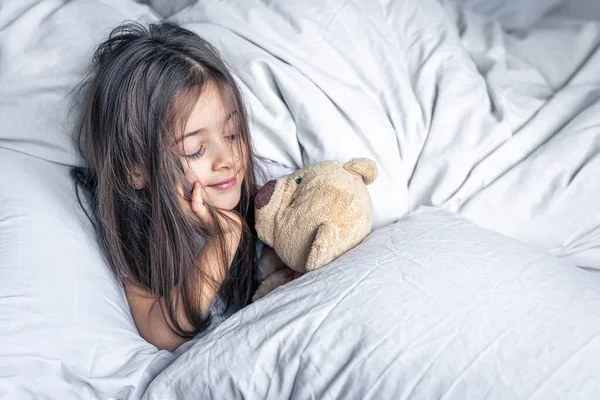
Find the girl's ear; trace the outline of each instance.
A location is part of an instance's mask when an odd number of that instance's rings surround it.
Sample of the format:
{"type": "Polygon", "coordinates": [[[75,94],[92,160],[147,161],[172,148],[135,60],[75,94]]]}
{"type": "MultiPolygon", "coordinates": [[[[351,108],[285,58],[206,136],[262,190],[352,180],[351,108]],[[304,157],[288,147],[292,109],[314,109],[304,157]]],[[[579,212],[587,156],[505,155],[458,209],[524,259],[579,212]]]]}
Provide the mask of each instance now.
{"type": "Polygon", "coordinates": [[[139,167],[138,167],[131,169],[128,174],[127,179],[128,184],[136,189],[141,189],[145,187],[147,182],[146,176],[139,167]]]}

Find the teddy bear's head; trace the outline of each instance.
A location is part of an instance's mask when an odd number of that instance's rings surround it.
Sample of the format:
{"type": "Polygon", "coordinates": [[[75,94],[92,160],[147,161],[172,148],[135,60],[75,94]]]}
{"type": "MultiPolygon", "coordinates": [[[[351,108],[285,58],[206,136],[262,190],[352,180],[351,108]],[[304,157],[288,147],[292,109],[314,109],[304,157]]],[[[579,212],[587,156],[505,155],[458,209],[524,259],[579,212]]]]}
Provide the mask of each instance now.
{"type": "Polygon", "coordinates": [[[290,175],[269,182],[260,189],[255,198],[256,228],[259,238],[274,249],[277,254],[286,265],[297,272],[306,272],[323,266],[358,244],[370,232],[372,225],[372,204],[366,185],[372,183],[377,174],[376,165],[369,159],[353,159],[346,163],[328,161],[303,168],[290,175]]]}

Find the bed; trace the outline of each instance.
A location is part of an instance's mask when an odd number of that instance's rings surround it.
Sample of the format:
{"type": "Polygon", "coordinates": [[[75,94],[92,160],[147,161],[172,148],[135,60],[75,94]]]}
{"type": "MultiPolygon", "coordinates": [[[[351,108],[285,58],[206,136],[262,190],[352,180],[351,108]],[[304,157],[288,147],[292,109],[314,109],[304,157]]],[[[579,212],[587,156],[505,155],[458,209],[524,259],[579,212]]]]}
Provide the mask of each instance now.
{"type": "Polygon", "coordinates": [[[600,393],[600,170],[600,14],[594,2],[535,0],[526,7],[510,2],[408,0],[366,1],[332,0],[224,0],[135,2],[128,0],[2,0],[0,8],[0,397],[11,399],[179,399],[183,398],[398,399],[546,399],[550,398],[593,399],[600,393]],[[374,229],[364,242],[329,265],[283,286],[172,353],[157,350],[138,336],[122,288],[104,264],[88,221],[77,203],[68,169],[81,163],[73,139],[80,100],[73,89],[84,77],[95,46],[122,20],[152,21],[169,18],[204,36],[218,48],[240,83],[252,114],[251,126],[258,154],[268,159],[271,175],[325,160],[369,157],[377,163],[381,175],[369,188],[374,206],[374,229]]]}

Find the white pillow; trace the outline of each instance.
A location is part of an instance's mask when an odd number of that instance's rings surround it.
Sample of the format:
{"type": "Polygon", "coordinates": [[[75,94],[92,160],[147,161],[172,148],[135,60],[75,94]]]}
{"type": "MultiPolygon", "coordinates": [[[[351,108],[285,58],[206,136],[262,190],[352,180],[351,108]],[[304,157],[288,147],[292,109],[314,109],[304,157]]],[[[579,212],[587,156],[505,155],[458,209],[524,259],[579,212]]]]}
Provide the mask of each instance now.
{"type": "Polygon", "coordinates": [[[109,0],[92,0],[73,2],[26,0],[3,1],[0,10],[0,141],[0,146],[12,149],[62,164],[75,165],[81,163],[72,134],[77,129],[78,105],[76,97],[69,95],[83,79],[92,60],[92,55],[98,44],[107,37],[111,29],[124,20],[152,21],[157,19],[148,7],[131,1],[109,0]]]}
{"type": "Polygon", "coordinates": [[[146,343],[137,333],[121,286],[113,277],[100,255],[91,226],[77,203],[68,165],[80,162],[71,137],[72,125],[65,125],[64,120],[70,111],[69,92],[82,78],[96,46],[118,22],[128,19],[150,20],[154,18],[147,7],[131,2],[112,0],[69,2],[45,1],[3,1],[0,11],[0,188],[0,396],[8,399],[71,398],[139,398],[149,382],[173,356],[146,343]]]}
{"type": "Polygon", "coordinates": [[[166,352],[159,352],[138,335],[121,286],[106,266],[100,254],[91,226],[77,203],[68,167],[63,166],[10,150],[0,149],[0,277],[0,393],[14,399],[35,398],[43,395],[58,399],[81,398],[84,393],[93,398],[105,398],[110,395],[138,397],[153,375],[145,372],[156,358],[168,363],[171,356],[166,352]]]}

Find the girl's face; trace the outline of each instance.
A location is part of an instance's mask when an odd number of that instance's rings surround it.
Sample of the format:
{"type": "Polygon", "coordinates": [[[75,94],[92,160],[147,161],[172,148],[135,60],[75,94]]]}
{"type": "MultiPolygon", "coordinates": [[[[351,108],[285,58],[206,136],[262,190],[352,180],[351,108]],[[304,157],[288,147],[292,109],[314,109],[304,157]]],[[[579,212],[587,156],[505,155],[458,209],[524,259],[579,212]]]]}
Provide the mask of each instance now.
{"type": "Polygon", "coordinates": [[[183,138],[179,138],[180,150],[186,178],[191,185],[198,181],[204,190],[202,193],[204,201],[219,209],[230,210],[236,207],[240,200],[242,184],[246,167],[246,156],[243,150],[245,145],[239,132],[238,115],[225,107],[220,93],[215,84],[208,82],[194,106],[185,126],[183,138]]]}

